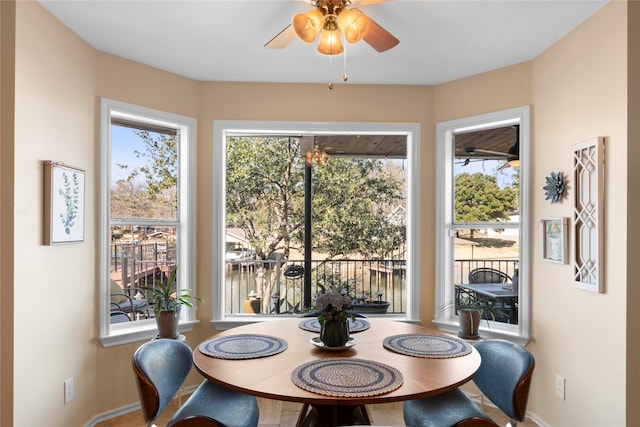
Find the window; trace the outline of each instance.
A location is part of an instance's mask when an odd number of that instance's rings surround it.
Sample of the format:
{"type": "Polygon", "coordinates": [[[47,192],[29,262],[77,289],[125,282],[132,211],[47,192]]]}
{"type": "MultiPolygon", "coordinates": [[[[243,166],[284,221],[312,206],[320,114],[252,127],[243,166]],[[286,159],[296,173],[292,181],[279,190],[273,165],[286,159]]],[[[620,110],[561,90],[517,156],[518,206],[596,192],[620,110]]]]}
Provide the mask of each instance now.
{"type": "Polygon", "coordinates": [[[528,165],[529,139],[529,107],[523,107],[479,116],[439,123],[437,127],[438,190],[437,201],[436,324],[443,330],[458,332],[457,300],[468,298],[479,299],[496,309],[480,324],[483,336],[503,336],[523,343],[528,339],[530,330],[529,265],[529,221],[528,217],[529,195],[528,165]]]}
{"type": "MultiPolygon", "coordinates": [[[[111,100],[103,99],[101,121],[101,155],[100,282],[101,286],[100,339],[104,347],[151,337],[157,333],[154,309],[146,300],[144,286],[153,286],[157,280],[164,281],[177,268],[177,284],[194,283],[194,242],[192,230],[194,215],[192,191],[194,179],[193,141],[196,120],[111,100]]],[[[184,308],[181,312],[180,330],[185,331],[193,327],[194,314],[184,308]]],[[[196,290],[189,286],[195,295],[196,290]]]]}
{"type": "MultiPolygon", "coordinates": [[[[214,205],[217,209],[214,213],[214,257],[213,262],[214,280],[213,311],[216,328],[226,328],[251,321],[273,318],[260,313],[283,313],[292,307],[264,300],[255,307],[238,306],[238,292],[232,292],[226,287],[228,262],[231,258],[240,260],[254,256],[254,249],[243,240],[245,236],[234,233],[228,228],[227,213],[228,193],[227,189],[228,169],[233,169],[235,163],[227,164],[227,143],[237,137],[261,135],[267,137],[271,135],[281,140],[291,136],[293,146],[297,147],[305,144],[305,138],[312,136],[318,137],[329,135],[403,135],[402,141],[406,141],[406,204],[388,215],[404,220],[406,208],[406,264],[402,265],[403,273],[406,277],[406,290],[402,295],[402,313],[395,316],[405,319],[417,320],[419,314],[418,281],[418,263],[414,261],[419,254],[418,203],[418,175],[416,166],[419,152],[419,129],[417,125],[397,124],[369,124],[274,122],[254,122],[216,121],[214,125],[214,205]],[[250,317],[242,314],[248,312],[255,312],[250,317]]],[[[251,290],[250,286],[238,288],[242,294],[240,299],[245,300],[251,290]]],[[[238,260],[238,268],[244,268],[238,260]]],[[[275,292],[281,297],[281,292],[275,292]]]]}

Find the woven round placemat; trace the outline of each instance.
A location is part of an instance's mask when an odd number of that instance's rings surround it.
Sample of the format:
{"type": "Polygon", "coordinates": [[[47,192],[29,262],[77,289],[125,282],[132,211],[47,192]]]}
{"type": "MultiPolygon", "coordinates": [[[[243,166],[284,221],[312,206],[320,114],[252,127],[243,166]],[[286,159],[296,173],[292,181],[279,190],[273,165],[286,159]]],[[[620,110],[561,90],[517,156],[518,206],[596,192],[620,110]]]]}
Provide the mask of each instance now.
{"type": "Polygon", "coordinates": [[[292,376],[292,380],[296,386],[308,391],[323,395],[341,397],[362,397],[383,394],[399,388],[403,382],[402,374],[395,368],[374,361],[354,358],[329,358],[311,361],[301,365],[294,369],[292,376]]]}
{"type": "MultiPolygon", "coordinates": [[[[370,326],[369,322],[361,318],[356,318],[353,320],[348,318],[349,326],[349,332],[354,333],[361,332],[367,330],[370,326]]],[[[313,332],[320,332],[321,327],[319,322],[317,318],[311,318],[301,321],[298,326],[302,329],[313,332]]]]}
{"type": "Polygon", "coordinates": [[[461,339],[445,335],[437,334],[402,334],[388,337],[383,340],[383,346],[388,349],[398,353],[413,356],[429,358],[447,358],[460,357],[471,353],[472,349],[470,345],[461,339]]]}
{"type": "Polygon", "coordinates": [[[269,356],[277,354],[287,349],[287,345],[286,341],[280,338],[266,335],[252,334],[239,334],[216,338],[213,338],[200,344],[199,349],[203,354],[213,357],[225,359],[249,359],[269,356]]]}

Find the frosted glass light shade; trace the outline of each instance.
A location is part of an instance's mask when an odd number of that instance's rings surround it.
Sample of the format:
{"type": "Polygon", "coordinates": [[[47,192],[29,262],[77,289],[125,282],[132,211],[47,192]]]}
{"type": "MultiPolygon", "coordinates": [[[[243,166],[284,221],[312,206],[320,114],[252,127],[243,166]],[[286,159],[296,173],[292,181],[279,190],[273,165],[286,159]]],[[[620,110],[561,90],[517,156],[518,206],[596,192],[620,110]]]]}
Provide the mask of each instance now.
{"type": "Polygon", "coordinates": [[[320,35],[320,39],[318,45],[317,50],[320,54],[327,55],[337,55],[343,52],[344,50],[341,40],[340,31],[336,29],[332,31],[328,30],[323,30],[320,35]]]}
{"type": "Polygon", "coordinates": [[[296,14],[292,20],[292,25],[296,34],[300,40],[306,43],[310,43],[314,41],[318,33],[322,28],[324,18],[322,14],[319,10],[315,9],[302,14],[296,14]]]}
{"type": "Polygon", "coordinates": [[[367,16],[362,13],[358,10],[351,9],[347,9],[342,11],[338,17],[338,26],[343,33],[347,41],[352,44],[360,41],[366,33],[368,29],[369,20],[367,16]]]}

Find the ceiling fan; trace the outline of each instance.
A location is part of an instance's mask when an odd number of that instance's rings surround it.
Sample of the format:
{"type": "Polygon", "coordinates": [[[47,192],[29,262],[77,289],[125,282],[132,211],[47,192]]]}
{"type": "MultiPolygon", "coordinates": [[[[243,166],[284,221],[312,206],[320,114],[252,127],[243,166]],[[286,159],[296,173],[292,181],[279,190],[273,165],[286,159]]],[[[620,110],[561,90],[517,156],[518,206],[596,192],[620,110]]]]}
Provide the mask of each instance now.
{"type": "Polygon", "coordinates": [[[467,147],[456,149],[457,153],[462,153],[464,154],[458,154],[462,156],[466,155],[470,157],[477,156],[475,155],[481,156],[484,154],[496,156],[500,158],[513,159],[518,157],[518,149],[517,145],[512,146],[508,152],[504,152],[482,149],[469,146],[467,147]]]}
{"type": "MultiPolygon", "coordinates": [[[[373,47],[377,52],[383,52],[392,48],[398,44],[399,40],[358,9],[350,7],[352,0],[306,0],[314,9],[307,12],[294,15],[290,24],[272,39],[266,43],[265,47],[274,49],[283,48],[289,45],[296,36],[305,43],[312,43],[319,34],[318,52],[325,55],[337,55],[343,52],[342,37],[349,43],[353,44],[363,40],[373,47]]],[[[389,0],[363,0],[358,3],[365,4],[384,2],[389,0]]]]}
{"type": "Polygon", "coordinates": [[[519,125],[506,126],[476,131],[459,133],[454,135],[455,153],[456,158],[466,159],[462,165],[467,165],[470,161],[485,160],[505,160],[504,164],[497,169],[500,170],[508,166],[519,166],[519,156],[520,152],[519,141],[519,125]]]}

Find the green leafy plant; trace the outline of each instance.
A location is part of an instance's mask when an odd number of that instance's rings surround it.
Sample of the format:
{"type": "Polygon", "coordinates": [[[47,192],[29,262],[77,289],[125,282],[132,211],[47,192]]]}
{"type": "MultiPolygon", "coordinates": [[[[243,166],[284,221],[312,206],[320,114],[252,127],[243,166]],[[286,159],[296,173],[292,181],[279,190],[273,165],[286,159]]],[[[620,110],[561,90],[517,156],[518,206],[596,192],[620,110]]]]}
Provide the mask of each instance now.
{"type": "Polygon", "coordinates": [[[72,181],[69,180],[66,172],[62,172],[62,176],[64,183],[64,189],[59,189],[59,193],[64,200],[66,207],[64,214],[60,212],[59,216],[64,228],[65,233],[69,236],[71,232],[71,228],[75,225],[75,221],[78,213],[79,205],[79,185],[78,174],[74,172],[72,175],[72,181]]]}
{"type": "MultiPolygon", "coordinates": [[[[481,319],[485,319],[489,328],[490,326],[489,320],[495,321],[497,316],[501,316],[506,315],[503,311],[492,306],[490,301],[467,294],[462,294],[454,301],[450,301],[443,306],[440,311],[441,313],[451,308],[455,308],[456,311],[465,310],[474,310],[478,312],[481,319]]],[[[470,316],[471,327],[471,331],[473,328],[473,317],[470,316]]]]}
{"type": "Polygon", "coordinates": [[[147,293],[147,298],[151,304],[155,305],[158,314],[162,311],[175,311],[177,315],[181,306],[186,306],[190,308],[196,308],[195,301],[201,302],[205,301],[202,298],[189,294],[190,289],[171,289],[176,280],[177,274],[177,267],[171,271],[166,283],[158,279],[154,279],[155,287],[143,286],[139,287],[147,293]]]}

